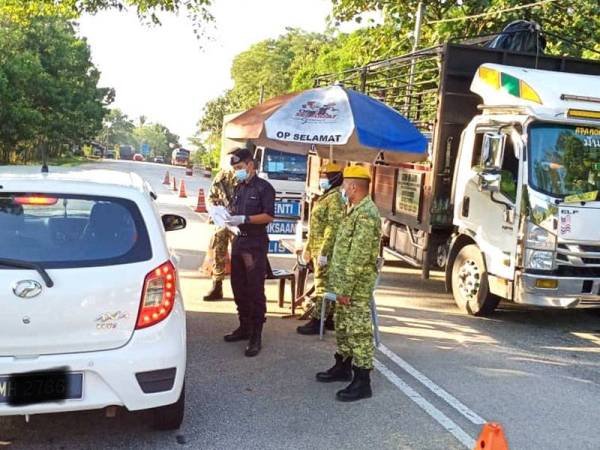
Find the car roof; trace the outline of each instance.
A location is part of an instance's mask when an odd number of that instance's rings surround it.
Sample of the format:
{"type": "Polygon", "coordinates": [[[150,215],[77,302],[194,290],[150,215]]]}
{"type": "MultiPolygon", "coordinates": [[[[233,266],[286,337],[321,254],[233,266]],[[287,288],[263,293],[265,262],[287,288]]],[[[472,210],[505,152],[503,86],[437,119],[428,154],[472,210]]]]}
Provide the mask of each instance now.
{"type": "Polygon", "coordinates": [[[135,173],[108,170],[90,169],[76,170],[51,166],[48,173],[41,173],[40,166],[0,166],[0,191],[31,192],[42,192],[90,194],[94,195],[111,194],[125,190],[142,192],[146,189],[144,180],[135,173]]]}

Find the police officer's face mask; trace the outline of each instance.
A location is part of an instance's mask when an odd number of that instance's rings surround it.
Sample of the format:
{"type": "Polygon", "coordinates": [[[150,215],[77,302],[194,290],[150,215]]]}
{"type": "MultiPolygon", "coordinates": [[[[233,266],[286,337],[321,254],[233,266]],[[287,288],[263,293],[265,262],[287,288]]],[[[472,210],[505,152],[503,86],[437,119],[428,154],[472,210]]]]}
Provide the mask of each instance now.
{"type": "Polygon", "coordinates": [[[235,176],[238,181],[241,182],[245,181],[248,177],[248,172],[246,168],[241,168],[236,170],[235,171],[235,176]]]}

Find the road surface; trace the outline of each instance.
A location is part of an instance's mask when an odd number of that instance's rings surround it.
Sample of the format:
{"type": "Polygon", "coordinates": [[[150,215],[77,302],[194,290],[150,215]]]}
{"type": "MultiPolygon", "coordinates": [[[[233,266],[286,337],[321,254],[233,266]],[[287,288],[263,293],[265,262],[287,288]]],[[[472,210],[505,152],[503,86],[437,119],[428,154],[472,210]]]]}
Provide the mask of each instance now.
{"type": "MultiPolygon", "coordinates": [[[[22,418],[0,419],[0,447],[11,449],[154,449],[177,448],[228,449],[460,449],[471,448],[485,421],[497,421],[503,426],[511,449],[600,449],[600,428],[597,424],[600,399],[600,315],[583,311],[532,311],[503,304],[492,318],[473,318],[461,314],[443,288],[442,274],[434,273],[430,281],[422,281],[415,270],[393,264],[386,266],[377,295],[383,344],[376,353],[377,367],[373,375],[374,398],[352,404],[341,404],[334,400],[335,391],[344,386],[315,383],[314,372],[330,367],[335,349],[333,332],[324,341],[294,333],[299,321],[283,318],[290,310],[278,308],[276,286],[268,283],[269,314],[262,353],[253,359],[243,357],[243,344],[226,344],[221,337],[237,326],[233,301],[204,303],[201,298],[211,283],[198,272],[211,231],[204,215],[193,212],[198,188],[208,189],[209,179],[185,176],[182,169],[168,168],[178,179],[185,178],[189,199],[181,199],[162,183],[166,166],[116,161],[83,166],[75,170],[98,167],[139,172],[156,190],[162,210],[183,214],[190,224],[186,230],[169,234],[169,245],[181,258],[180,271],[188,318],[187,416],[181,431],[170,433],[151,432],[146,415],[121,412],[114,418],[106,418],[102,412],[34,416],[27,425],[22,418]]],[[[290,267],[290,258],[272,258],[274,267],[290,267]]],[[[229,285],[225,294],[231,298],[229,285]]]]}

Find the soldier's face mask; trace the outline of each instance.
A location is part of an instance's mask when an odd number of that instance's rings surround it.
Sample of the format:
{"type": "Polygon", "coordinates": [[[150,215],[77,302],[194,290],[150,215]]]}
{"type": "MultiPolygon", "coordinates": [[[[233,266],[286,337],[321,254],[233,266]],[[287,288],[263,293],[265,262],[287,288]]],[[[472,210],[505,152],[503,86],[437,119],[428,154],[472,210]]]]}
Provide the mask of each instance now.
{"type": "Polygon", "coordinates": [[[350,204],[349,203],[349,199],[345,189],[342,189],[341,191],[341,195],[343,203],[346,205],[350,204]]]}
{"type": "Polygon", "coordinates": [[[330,188],[331,184],[328,178],[320,178],[319,181],[319,185],[321,189],[321,190],[326,191],[330,188]]]}

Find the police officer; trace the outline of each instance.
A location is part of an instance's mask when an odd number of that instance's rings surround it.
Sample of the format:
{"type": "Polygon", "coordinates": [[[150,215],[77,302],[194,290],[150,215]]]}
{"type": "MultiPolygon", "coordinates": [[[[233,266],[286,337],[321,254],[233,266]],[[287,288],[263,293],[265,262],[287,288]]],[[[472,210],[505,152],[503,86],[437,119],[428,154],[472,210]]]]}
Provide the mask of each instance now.
{"type": "Polygon", "coordinates": [[[250,151],[244,148],[235,150],[230,158],[238,183],[230,210],[231,216],[227,223],[240,228],[240,234],[234,238],[232,245],[232,265],[231,282],[239,318],[239,328],[224,337],[227,342],[233,342],[250,339],[244,355],[250,357],[255,356],[261,351],[261,335],[266,313],[266,299],[264,289],[267,266],[268,238],[266,226],[274,220],[275,190],[268,182],[257,176],[255,162],[250,151]]]}
{"type": "MultiPolygon", "coordinates": [[[[312,260],[314,269],[315,294],[314,305],[309,322],[297,328],[297,333],[305,335],[319,335],[322,299],[327,279],[327,270],[332,254],[338,228],[345,215],[345,207],[340,192],[343,179],[341,166],[330,163],[322,167],[319,184],[323,194],[316,202],[311,211],[307,243],[303,253],[303,259],[307,262],[312,260]]],[[[325,328],[334,330],[333,317],[334,310],[333,304],[328,303],[327,319],[325,323],[325,328]]]]}
{"type": "Polygon", "coordinates": [[[335,324],[337,347],[334,366],[327,370],[316,375],[318,382],[352,381],[346,388],[337,392],[336,398],[341,401],[352,401],[371,397],[370,372],[373,367],[374,347],[370,303],[377,277],[377,260],[379,253],[381,234],[381,223],[379,211],[369,195],[370,176],[368,169],[360,166],[346,167],[343,173],[344,178],[342,196],[350,207],[338,230],[328,277],[327,291],[336,294],[336,303],[335,324]]]}
{"type": "MultiPolygon", "coordinates": [[[[223,295],[222,284],[225,277],[228,248],[233,236],[230,230],[225,227],[218,227],[214,233],[209,244],[209,248],[213,250],[214,258],[212,269],[213,285],[211,291],[202,298],[207,301],[223,300],[223,295]]],[[[237,182],[232,169],[225,170],[223,169],[215,176],[208,195],[208,202],[213,206],[222,206],[229,208],[233,199],[235,187],[237,182]]]]}

